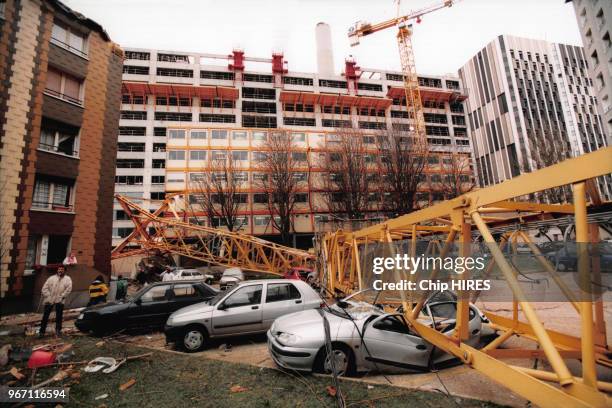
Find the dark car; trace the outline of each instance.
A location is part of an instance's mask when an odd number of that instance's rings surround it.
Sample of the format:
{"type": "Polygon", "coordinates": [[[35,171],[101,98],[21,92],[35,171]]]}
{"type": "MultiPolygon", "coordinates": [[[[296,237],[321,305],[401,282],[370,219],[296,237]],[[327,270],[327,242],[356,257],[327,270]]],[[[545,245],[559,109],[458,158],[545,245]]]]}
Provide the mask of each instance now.
{"type": "Polygon", "coordinates": [[[164,325],[170,314],[184,307],[209,300],[217,294],[218,290],[200,281],[169,281],[155,283],[144,288],[126,300],[106,303],[87,308],[77,318],[75,325],[82,332],[92,332],[96,335],[111,333],[127,329],[163,329],[164,325]]]}

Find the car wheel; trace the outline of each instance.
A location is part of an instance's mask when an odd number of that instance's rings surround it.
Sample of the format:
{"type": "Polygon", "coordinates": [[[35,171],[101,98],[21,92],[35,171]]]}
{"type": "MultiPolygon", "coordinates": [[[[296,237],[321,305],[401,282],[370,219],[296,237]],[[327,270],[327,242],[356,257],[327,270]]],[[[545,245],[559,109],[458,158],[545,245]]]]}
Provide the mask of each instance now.
{"type": "Polygon", "coordinates": [[[186,329],[183,336],[183,348],[188,352],[196,352],[201,350],[205,348],[206,342],[206,333],[204,329],[199,327],[191,326],[186,329]]]}
{"type": "Polygon", "coordinates": [[[568,269],[566,265],[564,264],[566,263],[560,262],[559,262],[557,266],[557,270],[562,272],[567,270],[568,269]]]}
{"type": "Polygon", "coordinates": [[[332,360],[333,362],[338,376],[352,376],[355,372],[355,361],[353,352],[346,345],[340,344],[332,344],[332,355],[328,357],[325,347],[322,348],[318,354],[315,363],[315,371],[318,372],[328,374],[332,374],[332,360]]]}

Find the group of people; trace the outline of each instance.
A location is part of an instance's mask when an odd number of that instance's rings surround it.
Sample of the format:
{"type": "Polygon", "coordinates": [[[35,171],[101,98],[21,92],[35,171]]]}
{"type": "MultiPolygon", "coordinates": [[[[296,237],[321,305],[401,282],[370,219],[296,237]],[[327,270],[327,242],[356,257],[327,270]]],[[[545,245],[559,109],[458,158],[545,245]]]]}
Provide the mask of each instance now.
{"type": "MultiPolygon", "coordinates": [[[[76,264],[76,259],[72,253],[71,255],[65,259],[74,258],[74,262],[65,262],[57,268],[56,273],[48,278],[45,282],[41,290],[42,302],[44,306],[39,334],[39,338],[45,335],[50,315],[53,310],[55,310],[55,332],[56,336],[61,336],[64,305],[66,300],[72,289],[72,280],[66,273],[66,266],[76,264]]],[[[110,287],[106,284],[102,275],[98,275],[91,283],[88,288],[89,294],[89,301],[87,307],[106,302],[110,287]]],[[[116,287],[116,294],[115,298],[118,300],[124,299],[127,294],[127,281],[119,274],[116,287]]]]}

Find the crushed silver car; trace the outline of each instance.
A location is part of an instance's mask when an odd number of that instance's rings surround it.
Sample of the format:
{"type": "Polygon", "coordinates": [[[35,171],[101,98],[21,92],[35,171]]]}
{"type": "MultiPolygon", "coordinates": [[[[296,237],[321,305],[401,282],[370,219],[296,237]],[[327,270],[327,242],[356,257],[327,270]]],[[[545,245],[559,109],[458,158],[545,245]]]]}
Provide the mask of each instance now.
{"type": "MultiPolygon", "coordinates": [[[[308,310],[283,316],[277,319],[268,332],[268,350],[278,366],[288,369],[331,373],[333,365],[337,374],[349,376],[359,371],[368,371],[372,370],[390,372],[425,371],[431,367],[452,360],[452,356],[438,349],[422,339],[403,317],[402,313],[386,313],[374,302],[359,301],[354,298],[359,292],[325,309],[308,310]],[[333,360],[327,355],[323,315],[328,320],[330,328],[333,360]]],[[[439,298],[430,298],[425,304],[420,320],[448,336],[452,335],[455,329],[457,304],[455,299],[441,301],[439,298]]],[[[469,314],[469,344],[476,347],[479,343],[484,317],[474,305],[470,305],[469,314]]]]}
{"type": "Polygon", "coordinates": [[[223,337],[256,333],[265,333],[270,327],[275,319],[285,314],[321,307],[321,298],[306,282],[294,280],[280,279],[242,281],[226,291],[220,293],[210,301],[193,305],[179,310],[170,315],[166,323],[165,330],[167,341],[176,343],[187,351],[192,352],[198,351],[204,348],[210,338],[223,337]]]}

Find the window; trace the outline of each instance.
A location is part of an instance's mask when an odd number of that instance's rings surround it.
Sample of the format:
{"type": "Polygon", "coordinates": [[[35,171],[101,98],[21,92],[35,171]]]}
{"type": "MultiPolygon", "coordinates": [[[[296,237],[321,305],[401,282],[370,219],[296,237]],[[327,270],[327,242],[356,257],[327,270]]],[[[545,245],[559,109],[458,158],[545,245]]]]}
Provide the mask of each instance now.
{"type": "Polygon", "coordinates": [[[170,121],[191,122],[192,120],[192,113],[164,112],[155,112],[154,119],[160,121],[170,121]]]}
{"type": "Polygon", "coordinates": [[[314,112],[314,105],[310,104],[301,104],[283,103],[283,109],[284,111],[297,112],[314,112]]]}
{"type": "Polygon", "coordinates": [[[245,141],[247,140],[247,132],[245,131],[236,131],[232,132],[232,140],[236,140],[245,141]]]}
{"type": "Polygon", "coordinates": [[[168,131],[168,135],[169,139],[185,139],[186,131],[181,129],[171,129],[168,131]]]}
{"type": "Polygon", "coordinates": [[[153,176],[151,176],[151,184],[164,184],[165,182],[165,176],[155,175],[153,176]]]}
{"type": "Polygon", "coordinates": [[[183,299],[198,297],[198,293],[194,288],[193,284],[175,284],[172,290],[174,298],[183,299]]]}
{"type": "Polygon", "coordinates": [[[282,283],[278,284],[268,284],[267,289],[266,299],[266,303],[290,300],[296,299],[300,299],[301,295],[299,291],[293,284],[289,283],[282,283]]]}
{"type": "MultiPolygon", "coordinates": [[[[253,203],[261,204],[265,204],[268,203],[268,194],[266,193],[255,193],[253,196],[253,203]]],[[[256,225],[258,225],[257,222],[256,225]]]]}
{"type": "Polygon", "coordinates": [[[168,160],[185,160],[185,151],[183,150],[169,150],[168,153],[168,160]]]}
{"type": "Polygon", "coordinates": [[[145,111],[121,111],[120,116],[121,119],[130,120],[146,120],[147,118],[147,112],[145,111]]]}
{"type": "Polygon", "coordinates": [[[165,137],[167,131],[165,127],[154,127],[154,130],[153,135],[156,136],[163,136],[165,137]]]}
{"type": "Polygon", "coordinates": [[[458,81],[450,80],[446,80],[446,86],[448,89],[459,90],[460,88],[459,83],[458,81]]]}
{"type": "Polygon", "coordinates": [[[157,56],[157,61],[168,62],[173,62],[188,63],[190,62],[189,57],[190,56],[185,55],[173,54],[159,53],[157,56]]]}
{"type": "Polygon", "coordinates": [[[71,200],[71,195],[72,185],[64,184],[66,183],[42,179],[36,179],[34,189],[32,205],[32,208],[53,210],[66,211],[72,211],[71,200]]]}
{"type": "Polygon", "coordinates": [[[267,99],[272,100],[276,99],[276,93],[275,89],[256,88],[244,87],[242,89],[242,98],[263,99],[267,99]]]}
{"type": "Polygon", "coordinates": [[[267,139],[267,133],[265,132],[260,131],[256,131],[252,133],[252,140],[255,141],[266,141],[267,139]]]}
{"type": "Polygon", "coordinates": [[[211,151],[211,160],[218,161],[223,161],[227,159],[227,152],[223,150],[215,150],[211,151]]]}
{"type": "Polygon", "coordinates": [[[122,103],[125,104],[144,104],[146,99],[142,96],[137,95],[123,94],[122,97],[122,103]]]}
{"type": "Polygon", "coordinates": [[[71,126],[58,123],[54,121],[43,119],[39,145],[39,149],[53,152],[75,157],[78,156],[78,129],[71,126]]]}
{"type": "Polygon", "coordinates": [[[118,168],[144,168],[144,159],[117,159],[116,166],[118,168]]]}
{"type": "Polygon", "coordinates": [[[404,76],[399,74],[386,73],[386,79],[390,81],[394,81],[403,82],[404,78],[404,76]]]}
{"type": "Polygon", "coordinates": [[[205,150],[191,150],[190,153],[190,160],[198,160],[202,161],[206,160],[207,155],[207,151],[205,150]]]}
{"type": "Polygon", "coordinates": [[[174,96],[157,96],[155,100],[156,105],[171,106],[191,106],[191,98],[187,98],[181,97],[178,98],[174,96]]]}
{"type": "Polygon", "coordinates": [[[151,200],[164,200],[165,198],[165,192],[151,192],[150,195],[151,200]]]}
{"type": "Polygon", "coordinates": [[[359,120],[358,125],[360,129],[386,129],[386,123],[382,122],[381,122],[360,121],[359,120]]]}
{"type": "Polygon", "coordinates": [[[348,120],[342,120],[326,119],[322,119],[322,126],[325,127],[343,128],[347,128],[351,127],[351,122],[348,120]]]}
{"type": "Polygon", "coordinates": [[[393,315],[382,319],[374,324],[373,328],[380,330],[388,331],[393,332],[404,334],[411,334],[409,330],[408,326],[405,322],[402,317],[393,315]]]}
{"type": "Polygon", "coordinates": [[[277,128],[277,123],[275,116],[256,116],[242,115],[242,126],[250,128],[277,128]]]}
{"type": "MultiPolygon", "coordinates": [[[[198,173],[189,173],[189,181],[192,182],[198,183],[199,182],[203,182],[207,179],[205,179],[205,174],[200,172],[198,173]]],[[[191,196],[194,197],[196,196],[191,196]]]]}
{"type": "Polygon", "coordinates": [[[227,298],[223,302],[224,306],[228,308],[236,307],[253,305],[257,305],[261,303],[261,298],[263,285],[259,284],[255,285],[245,286],[239,288],[234,292],[227,298]]]}
{"type": "MultiPolygon", "coordinates": [[[[0,18],[4,18],[6,4],[6,0],[1,0],[0,3],[0,18]]],[[[28,269],[30,269],[29,267],[28,269]]]]}
{"type": "Polygon", "coordinates": [[[316,120],[313,118],[302,118],[288,117],[284,117],[283,120],[284,124],[288,126],[300,126],[315,127],[316,125],[316,120]]]}
{"type": "Polygon", "coordinates": [[[133,143],[119,142],[117,146],[118,146],[118,151],[123,152],[144,152],[145,150],[145,143],[133,143]]]}
{"type": "Polygon", "coordinates": [[[464,116],[452,115],[452,121],[453,125],[464,126],[466,125],[465,118],[464,116]]]}
{"type": "Polygon", "coordinates": [[[294,197],[294,201],[297,203],[307,203],[308,201],[308,194],[306,193],[296,193],[294,197]]]}
{"type": "Polygon", "coordinates": [[[273,76],[269,75],[253,74],[248,73],[244,73],[243,76],[243,80],[249,82],[255,82],[272,83],[273,76]]]}
{"type": "Polygon", "coordinates": [[[295,77],[283,77],[283,80],[285,84],[297,85],[306,86],[313,86],[313,79],[309,78],[295,77]]]}
{"type": "Polygon", "coordinates": [[[158,285],[160,286],[155,286],[146,292],[139,298],[142,303],[148,303],[164,301],[167,299],[166,293],[170,291],[170,285],[158,285]]]}
{"type": "Polygon", "coordinates": [[[66,26],[56,21],[53,25],[51,37],[51,42],[72,52],[80,56],[85,57],[87,56],[86,43],[86,38],[85,34],[78,32],[74,29],[66,26]]]}
{"type": "Polygon", "coordinates": [[[226,108],[231,109],[235,108],[235,101],[233,100],[223,100],[219,98],[214,98],[212,99],[201,99],[200,104],[201,107],[206,107],[211,108],[209,107],[218,108],[226,108]]]}
{"type": "Polygon", "coordinates": [[[157,75],[162,76],[176,77],[180,77],[193,78],[193,70],[180,69],[162,68],[157,68],[157,75]]]}
{"type": "Polygon", "coordinates": [[[143,176],[127,176],[123,175],[125,176],[115,176],[115,184],[126,185],[142,185],[143,183],[143,176]]]}
{"type": "Polygon", "coordinates": [[[200,71],[200,78],[203,79],[207,79],[228,80],[234,80],[234,74],[233,72],[211,71],[200,71]]]}
{"type": "Polygon", "coordinates": [[[319,82],[319,86],[322,87],[337,88],[341,89],[343,88],[347,88],[347,82],[345,81],[338,81],[332,80],[320,79],[319,82]]]}
{"type": "Polygon", "coordinates": [[[152,162],[152,168],[165,168],[165,159],[153,159],[152,162]]]}
{"type": "Polygon", "coordinates": [[[252,152],[252,159],[257,162],[264,161],[266,160],[268,156],[266,152],[265,152],[256,151],[252,152]]]}
{"type": "Polygon", "coordinates": [[[303,162],[307,161],[307,153],[305,152],[292,152],[292,160],[298,162],[303,162]]]}
{"type": "Polygon", "coordinates": [[[119,129],[119,135],[132,136],[145,136],[146,132],[146,128],[144,127],[136,127],[124,126],[120,126],[119,129]]]}
{"type": "Polygon", "coordinates": [[[356,87],[360,90],[375,91],[382,92],[383,89],[381,84],[374,84],[358,82],[356,87]]]}
{"type": "Polygon", "coordinates": [[[55,69],[49,66],[47,73],[47,82],[45,88],[45,92],[59,98],[79,105],[83,104],[81,93],[81,87],[82,81],[68,74],[55,69]]]}
{"type": "Polygon", "coordinates": [[[434,123],[446,124],[447,122],[447,116],[444,114],[424,113],[424,118],[425,122],[434,123]]]}
{"type": "Polygon", "coordinates": [[[247,101],[242,101],[242,112],[265,113],[276,113],[276,102],[269,102],[247,101]]]}
{"type": "Polygon", "coordinates": [[[196,140],[206,140],[207,138],[207,131],[203,130],[192,130],[190,133],[190,138],[196,140]]]}
{"type": "Polygon", "coordinates": [[[200,122],[213,123],[235,123],[236,119],[235,120],[235,115],[223,114],[200,114],[199,119],[200,122]]]}
{"type": "Polygon", "coordinates": [[[226,130],[212,130],[211,134],[211,138],[214,140],[227,140],[228,131],[226,130]]]}
{"type": "Polygon", "coordinates": [[[426,133],[427,135],[440,136],[449,136],[449,131],[448,127],[430,126],[426,126],[426,133]]]}
{"type": "Polygon", "coordinates": [[[148,75],[149,73],[149,67],[135,66],[128,65],[124,65],[123,68],[123,73],[126,74],[144,75],[148,75]]]}
{"type": "Polygon", "coordinates": [[[128,51],[124,51],[124,58],[127,60],[150,60],[150,53],[148,52],[128,51]]]}
{"type": "Polygon", "coordinates": [[[170,183],[184,183],[185,181],[185,174],[183,173],[174,172],[170,172],[168,173],[167,174],[167,182],[170,183]]]}
{"type": "Polygon", "coordinates": [[[432,78],[418,77],[419,86],[428,87],[442,88],[442,79],[432,78]]]}
{"type": "Polygon", "coordinates": [[[248,180],[248,173],[246,172],[237,172],[233,173],[233,180],[239,182],[247,182],[248,180]]]}
{"type": "Polygon", "coordinates": [[[254,225],[257,226],[267,226],[270,222],[270,216],[254,216],[254,225]]]}
{"type": "Polygon", "coordinates": [[[237,161],[247,161],[248,159],[248,151],[233,151],[231,152],[232,160],[237,161]]]}
{"type": "Polygon", "coordinates": [[[363,138],[362,139],[364,144],[373,144],[375,143],[375,139],[374,136],[363,136],[363,138]]]}

